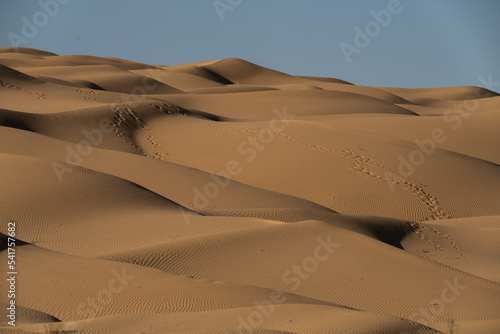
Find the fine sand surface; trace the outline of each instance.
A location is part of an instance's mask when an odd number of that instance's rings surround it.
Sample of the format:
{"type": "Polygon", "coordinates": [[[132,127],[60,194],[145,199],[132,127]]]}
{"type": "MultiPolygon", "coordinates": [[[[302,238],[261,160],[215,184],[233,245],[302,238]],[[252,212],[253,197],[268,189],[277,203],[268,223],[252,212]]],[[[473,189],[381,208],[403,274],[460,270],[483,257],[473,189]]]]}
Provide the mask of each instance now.
{"type": "Polygon", "coordinates": [[[395,333],[500,333],[500,95],[479,87],[412,89],[358,86],[338,79],[292,76],[234,58],[172,66],[146,65],[121,59],[84,56],[60,56],[40,50],[0,48],[0,230],[2,234],[0,268],[6,274],[8,221],[16,223],[16,328],[7,324],[8,284],[2,279],[0,333],[395,333]]]}

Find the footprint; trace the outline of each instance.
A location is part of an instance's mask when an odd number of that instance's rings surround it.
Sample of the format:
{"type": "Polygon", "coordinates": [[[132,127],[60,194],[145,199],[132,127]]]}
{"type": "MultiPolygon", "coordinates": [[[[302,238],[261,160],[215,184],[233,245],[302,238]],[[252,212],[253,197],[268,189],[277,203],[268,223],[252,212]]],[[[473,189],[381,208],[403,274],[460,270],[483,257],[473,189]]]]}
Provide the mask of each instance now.
{"type": "Polygon", "coordinates": [[[123,141],[128,143],[141,154],[147,157],[162,160],[167,154],[159,152],[160,146],[148,126],[146,122],[142,120],[130,106],[126,104],[122,106],[114,108],[115,112],[112,123],[113,129],[116,135],[120,137],[123,141]],[[127,132],[139,130],[140,129],[146,132],[146,137],[148,141],[153,147],[154,154],[152,155],[147,154],[128,137],[127,132]]]}

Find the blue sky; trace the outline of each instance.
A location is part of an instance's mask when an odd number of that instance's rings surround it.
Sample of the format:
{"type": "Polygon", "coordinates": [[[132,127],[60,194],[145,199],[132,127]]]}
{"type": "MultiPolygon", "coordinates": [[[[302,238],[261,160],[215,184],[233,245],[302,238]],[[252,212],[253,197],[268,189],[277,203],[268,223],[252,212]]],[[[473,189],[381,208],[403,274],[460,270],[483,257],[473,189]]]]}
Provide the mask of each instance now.
{"type": "Polygon", "coordinates": [[[46,50],[60,54],[78,54],[117,57],[152,64],[170,65],[231,57],[237,57],[290,74],[340,78],[357,84],[377,86],[426,87],[480,85],[479,76],[486,78],[491,74],[493,81],[500,81],[500,45],[498,35],[500,31],[500,0],[398,0],[368,0],[364,1],[292,0],[147,0],[138,1],[116,0],[41,0],[54,17],[47,15],[39,1],[23,0],[0,0],[0,47],[11,46],[12,41],[22,46],[46,50]],[[23,34],[23,27],[27,21],[37,29],[36,33],[25,28],[29,35],[23,34]],[[377,21],[371,12],[390,14],[390,20],[382,14],[382,24],[377,21]],[[366,35],[364,39],[358,36],[358,48],[355,43],[356,27],[366,35]],[[349,63],[340,45],[349,45],[350,55],[349,63]],[[68,2],[55,8],[54,1],[68,2]]]}

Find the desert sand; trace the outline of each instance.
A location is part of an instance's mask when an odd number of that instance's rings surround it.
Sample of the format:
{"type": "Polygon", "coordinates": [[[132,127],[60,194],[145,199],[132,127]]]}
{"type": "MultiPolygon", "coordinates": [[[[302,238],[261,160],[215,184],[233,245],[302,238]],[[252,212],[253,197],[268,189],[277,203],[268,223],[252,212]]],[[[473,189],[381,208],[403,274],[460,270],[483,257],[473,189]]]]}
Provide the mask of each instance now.
{"type": "Polygon", "coordinates": [[[15,223],[16,259],[15,328],[9,324],[9,282],[0,284],[3,315],[0,322],[0,333],[471,333],[500,333],[500,95],[479,87],[409,89],[361,86],[330,78],[292,76],[235,58],[171,66],[147,65],[122,59],[85,56],[60,56],[40,50],[4,48],[0,50],[0,230],[2,237],[0,268],[7,277],[9,222],[15,223]]]}

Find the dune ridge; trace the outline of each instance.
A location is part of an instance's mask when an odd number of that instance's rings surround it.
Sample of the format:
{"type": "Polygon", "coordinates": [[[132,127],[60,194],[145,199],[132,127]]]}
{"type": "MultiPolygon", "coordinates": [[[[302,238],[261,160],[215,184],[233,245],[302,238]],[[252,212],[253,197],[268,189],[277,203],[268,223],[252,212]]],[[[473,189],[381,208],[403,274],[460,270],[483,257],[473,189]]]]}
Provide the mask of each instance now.
{"type": "MultiPolygon", "coordinates": [[[[500,115],[499,94],[480,87],[455,87],[414,89],[360,86],[339,79],[289,75],[236,58],[169,66],[143,64],[123,59],[73,55],[62,56],[28,48],[4,48],[0,50],[0,113],[1,255],[7,259],[7,222],[16,222],[16,253],[18,264],[16,328],[11,327],[5,315],[0,322],[0,333],[407,333],[500,333],[500,248],[500,163],[498,122],[500,115]]],[[[0,302],[5,311],[10,299],[2,292],[0,302]]],[[[7,260],[0,267],[7,273],[7,260]]]]}

